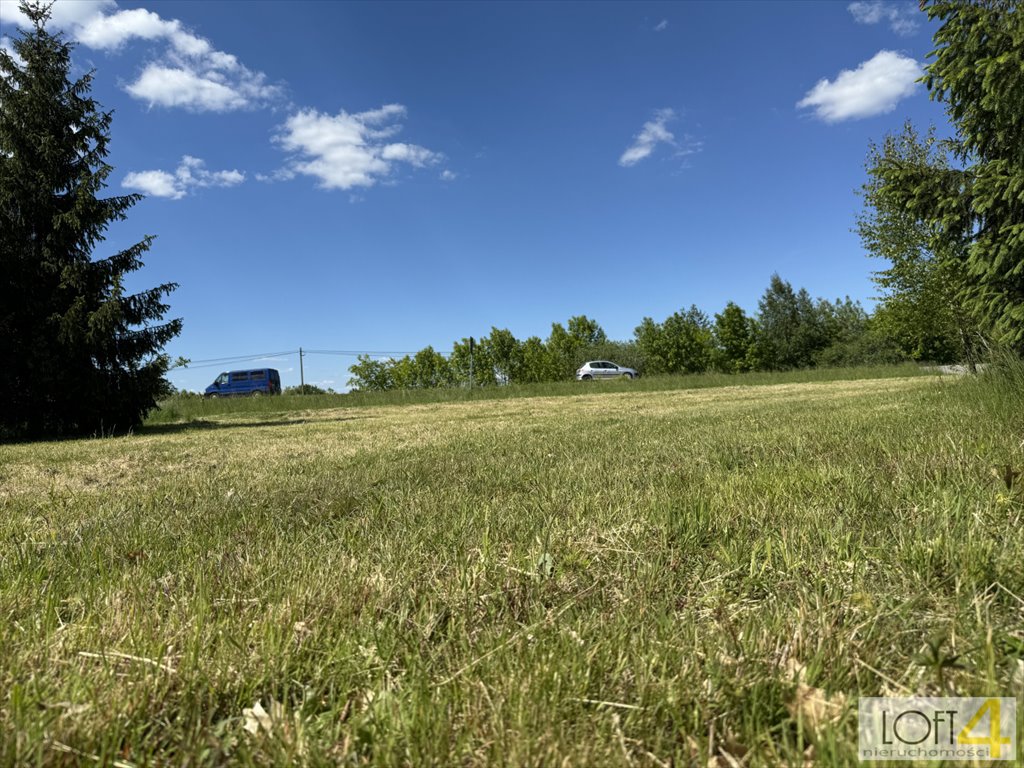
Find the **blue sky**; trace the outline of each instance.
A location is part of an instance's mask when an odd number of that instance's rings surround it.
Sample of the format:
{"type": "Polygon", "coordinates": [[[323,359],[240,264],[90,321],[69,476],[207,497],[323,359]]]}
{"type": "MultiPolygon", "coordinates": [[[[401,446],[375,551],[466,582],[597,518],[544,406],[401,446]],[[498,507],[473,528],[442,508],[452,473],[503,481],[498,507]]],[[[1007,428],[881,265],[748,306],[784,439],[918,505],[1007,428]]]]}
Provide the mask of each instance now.
{"type": "MultiPolygon", "coordinates": [[[[170,315],[184,317],[184,331],[167,351],[197,360],[293,349],[412,351],[430,344],[446,352],[454,339],[506,326],[519,337],[547,336],[551,323],[582,313],[597,319],[612,338],[627,339],[644,315],[660,319],[693,302],[711,315],[731,299],[752,311],[773,272],[821,297],[851,296],[870,306],[872,262],[852,232],[867,145],[910,120],[948,132],[944,114],[915,80],[926,61],[933,30],[914,2],[583,3],[130,2],[59,0],[52,20],[77,42],[75,66],[96,68],[95,97],[113,111],[110,192],[141,191],[147,194],[96,255],[154,233],[158,237],[132,287],[178,281],[170,315]]],[[[307,356],[305,380],[342,389],[351,357],[307,356]]],[[[171,372],[175,385],[201,390],[222,368],[216,366],[171,372]]],[[[0,0],[0,37],[16,35],[16,3],[0,0]]],[[[299,383],[296,357],[274,361],[286,385],[299,383]]]]}

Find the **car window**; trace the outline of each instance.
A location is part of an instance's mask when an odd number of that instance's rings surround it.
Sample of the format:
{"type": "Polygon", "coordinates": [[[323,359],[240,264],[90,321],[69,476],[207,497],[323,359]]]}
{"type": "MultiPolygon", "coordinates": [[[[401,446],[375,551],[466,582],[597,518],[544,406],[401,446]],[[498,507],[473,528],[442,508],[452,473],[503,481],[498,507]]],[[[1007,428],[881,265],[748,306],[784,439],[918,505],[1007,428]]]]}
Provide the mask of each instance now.
{"type": "Polygon", "coordinates": [[[612,363],[607,363],[606,366],[607,367],[614,370],[618,370],[619,366],[616,365],[612,363]]]}
{"type": "Polygon", "coordinates": [[[590,364],[591,368],[597,369],[601,369],[605,368],[605,364],[604,363],[599,361],[595,361],[590,364]]]}

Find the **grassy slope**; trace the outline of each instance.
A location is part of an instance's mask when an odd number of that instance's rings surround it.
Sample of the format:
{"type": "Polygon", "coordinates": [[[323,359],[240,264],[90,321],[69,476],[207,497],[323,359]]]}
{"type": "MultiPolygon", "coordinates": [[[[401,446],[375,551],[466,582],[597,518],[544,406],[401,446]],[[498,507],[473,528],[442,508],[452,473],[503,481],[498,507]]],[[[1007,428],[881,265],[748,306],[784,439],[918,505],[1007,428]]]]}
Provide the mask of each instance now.
{"type": "Polygon", "coordinates": [[[770,384],[934,375],[926,368],[913,364],[852,368],[803,369],[782,373],[751,373],[736,375],[713,373],[690,375],[670,375],[646,377],[633,381],[620,379],[596,382],[559,382],[467,389],[445,388],[323,395],[287,395],[279,397],[246,397],[206,400],[194,396],[170,398],[146,420],[149,425],[202,421],[208,417],[232,414],[274,414],[282,412],[387,405],[402,405],[453,402],[474,402],[486,400],[547,396],[571,396],[594,392],[647,392],[711,388],[739,385],[749,386],[770,384]]]}
{"type": "Polygon", "coordinates": [[[901,692],[1021,695],[1024,600],[1022,499],[991,474],[992,467],[1024,464],[1020,433],[1004,403],[973,382],[908,378],[636,393],[601,390],[561,397],[207,417],[198,427],[158,426],[133,438],[0,447],[0,764],[146,763],[158,756],[169,765],[374,763],[383,765],[478,764],[706,764],[708,749],[746,756],[747,765],[801,764],[808,753],[825,765],[856,765],[855,695],[901,692]],[[963,668],[922,665],[917,655],[932,636],[963,668]],[[258,700],[273,716],[250,735],[242,712],[258,700]]]}

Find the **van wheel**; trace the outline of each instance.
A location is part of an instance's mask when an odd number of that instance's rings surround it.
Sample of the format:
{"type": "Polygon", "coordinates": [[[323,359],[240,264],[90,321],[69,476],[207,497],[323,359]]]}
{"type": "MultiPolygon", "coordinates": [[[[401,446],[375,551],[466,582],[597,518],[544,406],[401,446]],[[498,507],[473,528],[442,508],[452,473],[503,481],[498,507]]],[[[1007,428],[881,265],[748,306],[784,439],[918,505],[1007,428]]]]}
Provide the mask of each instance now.
{"type": "Polygon", "coordinates": [[[221,395],[214,393],[211,394],[207,396],[210,399],[218,399],[221,395]]]}
{"type": "Polygon", "coordinates": [[[251,392],[251,397],[259,397],[263,395],[263,392],[259,390],[253,390],[255,391],[251,392]]]}

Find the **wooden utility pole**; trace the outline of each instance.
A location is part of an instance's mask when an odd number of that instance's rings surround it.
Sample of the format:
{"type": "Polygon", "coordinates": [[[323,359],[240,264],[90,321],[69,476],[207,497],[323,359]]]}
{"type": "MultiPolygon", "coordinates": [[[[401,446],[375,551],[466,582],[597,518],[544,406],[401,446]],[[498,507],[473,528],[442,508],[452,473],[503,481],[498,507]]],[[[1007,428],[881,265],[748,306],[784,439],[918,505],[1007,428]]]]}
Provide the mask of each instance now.
{"type": "Polygon", "coordinates": [[[304,394],[304,378],[303,355],[303,351],[301,347],[299,349],[300,375],[300,392],[304,394]]]}

